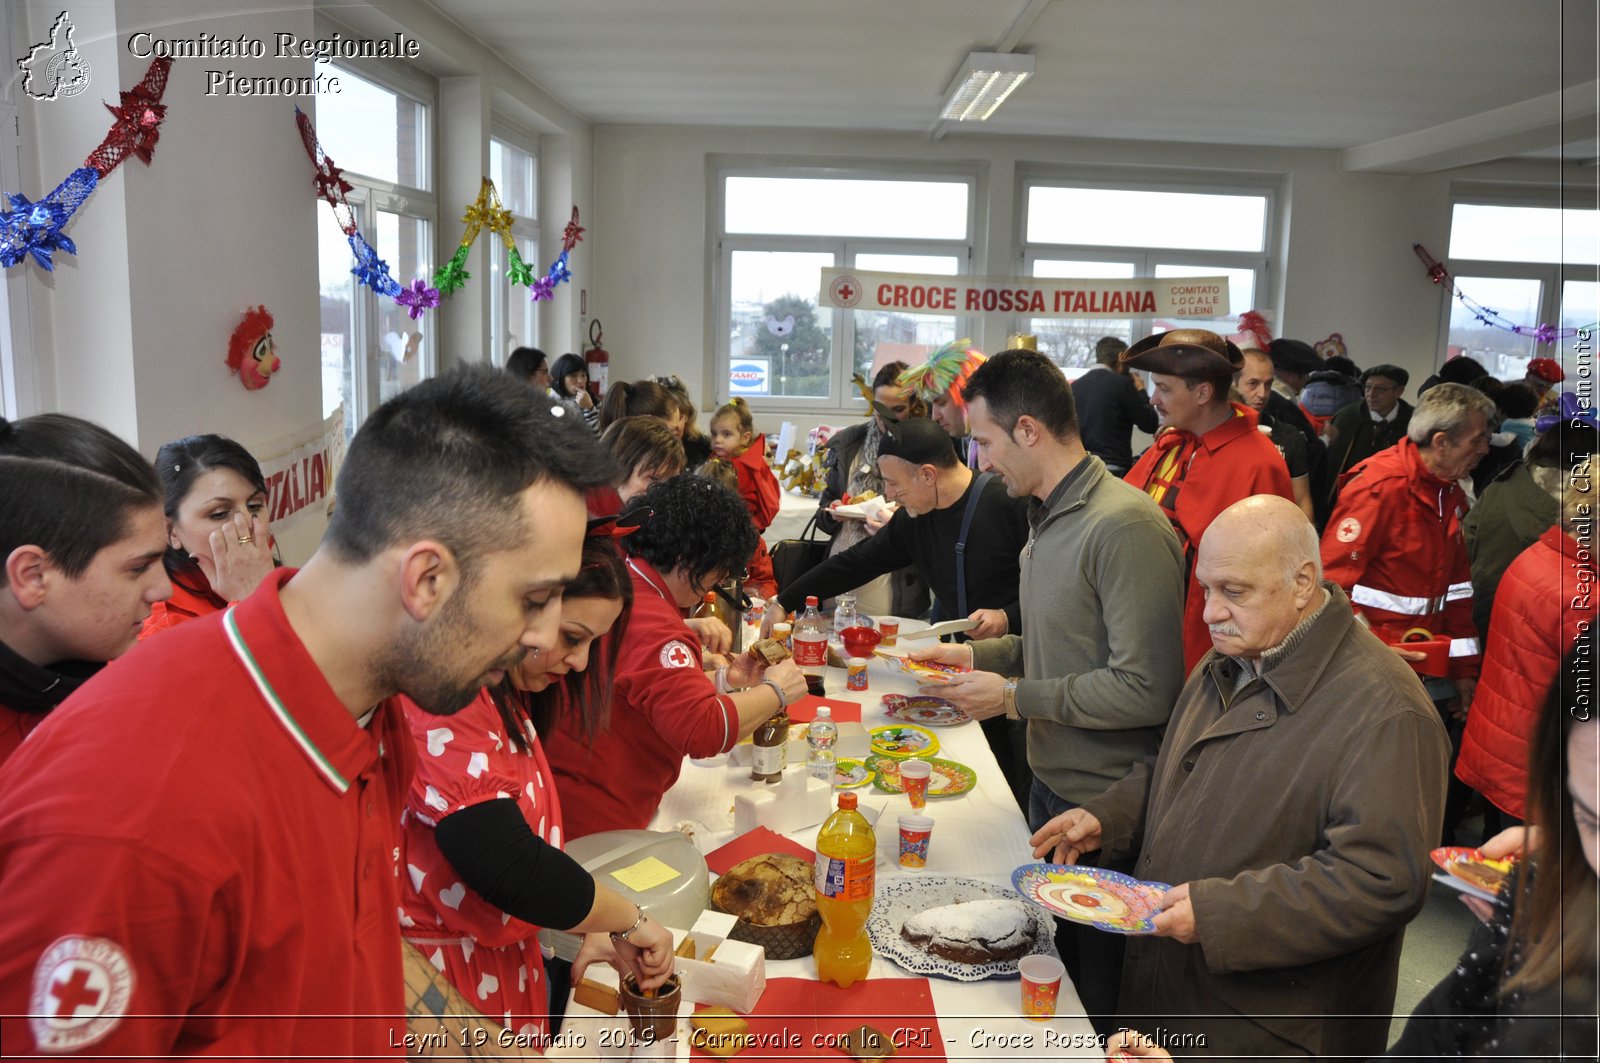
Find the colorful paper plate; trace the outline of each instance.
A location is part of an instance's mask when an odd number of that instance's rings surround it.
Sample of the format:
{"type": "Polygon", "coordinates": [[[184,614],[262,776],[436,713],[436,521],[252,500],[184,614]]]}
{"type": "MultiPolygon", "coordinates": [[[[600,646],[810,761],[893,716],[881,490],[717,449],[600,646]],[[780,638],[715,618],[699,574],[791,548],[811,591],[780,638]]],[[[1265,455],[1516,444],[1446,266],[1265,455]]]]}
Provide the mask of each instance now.
{"type": "Polygon", "coordinates": [[[945,699],[922,695],[888,694],[881,699],[885,713],[890,719],[931,727],[957,726],[971,721],[971,716],[945,699]]]}
{"type": "Polygon", "coordinates": [[[891,664],[920,683],[945,684],[956,676],[970,672],[970,668],[926,661],[915,661],[905,657],[875,651],[877,655],[885,659],[891,664]]]}
{"type": "Polygon", "coordinates": [[[1020,866],[1013,872],[1012,885],[1022,897],[1057,916],[1113,933],[1145,935],[1154,933],[1154,916],[1160,912],[1160,899],[1171,887],[1162,883],[1142,881],[1117,872],[1091,867],[1038,863],[1020,866]]]}
{"type": "Polygon", "coordinates": [[[847,758],[836,761],[833,785],[836,790],[852,789],[869,784],[874,781],[874,772],[869,766],[861,761],[847,758]]]}
{"type": "Polygon", "coordinates": [[[1451,846],[1434,849],[1430,854],[1433,861],[1450,875],[1486,894],[1496,895],[1516,863],[1511,860],[1497,860],[1486,857],[1478,848],[1451,846]]]}
{"type": "MultiPolygon", "coordinates": [[[[959,796],[972,790],[977,785],[977,777],[974,769],[954,761],[934,758],[927,758],[931,768],[927,795],[929,799],[959,796]]],[[[875,773],[874,786],[879,791],[894,794],[903,793],[899,772],[901,761],[892,757],[869,758],[868,764],[875,773]]]]}
{"type": "Polygon", "coordinates": [[[899,758],[921,757],[936,754],[940,742],[934,734],[922,727],[906,724],[896,724],[872,728],[869,733],[872,751],[880,755],[899,758]]]}

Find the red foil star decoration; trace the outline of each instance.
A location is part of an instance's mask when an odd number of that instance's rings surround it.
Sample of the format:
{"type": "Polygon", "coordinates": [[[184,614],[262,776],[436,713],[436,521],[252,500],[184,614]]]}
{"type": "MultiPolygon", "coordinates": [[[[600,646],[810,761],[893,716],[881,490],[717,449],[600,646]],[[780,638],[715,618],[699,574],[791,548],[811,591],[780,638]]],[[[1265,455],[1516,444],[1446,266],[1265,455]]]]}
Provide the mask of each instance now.
{"type": "Polygon", "coordinates": [[[568,251],[572,250],[576,243],[582,240],[582,233],[586,231],[579,223],[579,207],[573,206],[571,219],[565,227],[563,237],[563,248],[568,251]]]}
{"type": "Polygon", "coordinates": [[[335,165],[331,157],[324,154],[314,176],[314,182],[319,195],[337,209],[346,192],[353,190],[353,186],[342,177],[342,168],[335,165]]]}
{"type": "Polygon", "coordinates": [[[172,60],[168,58],[156,58],[150,65],[143,80],[132,89],[120,93],[121,106],[105,105],[115,118],[115,122],[103,141],[85,160],[84,166],[94,169],[102,179],[131,155],[147,164],[151,162],[154,148],[159,138],[159,128],[168,110],[161,102],[172,60]]]}

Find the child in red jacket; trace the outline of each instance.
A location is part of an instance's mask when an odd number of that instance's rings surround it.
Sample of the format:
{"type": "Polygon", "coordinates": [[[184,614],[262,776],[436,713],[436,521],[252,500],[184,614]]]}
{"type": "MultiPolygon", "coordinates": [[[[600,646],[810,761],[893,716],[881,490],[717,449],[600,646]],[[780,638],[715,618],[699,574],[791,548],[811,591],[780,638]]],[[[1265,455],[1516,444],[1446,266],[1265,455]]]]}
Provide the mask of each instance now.
{"type": "MultiPolygon", "coordinates": [[[[765,462],[765,437],[755,432],[752,415],[744,399],[736,397],[720,407],[712,417],[710,434],[713,458],[728,462],[734,470],[738,483],[738,492],[748,506],[755,528],[763,534],[779,511],[780,484],[765,462]]],[[[778,593],[766,544],[758,539],[756,550],[750,562],[746,590],[752,595],[770,599],[778,593]]]]}

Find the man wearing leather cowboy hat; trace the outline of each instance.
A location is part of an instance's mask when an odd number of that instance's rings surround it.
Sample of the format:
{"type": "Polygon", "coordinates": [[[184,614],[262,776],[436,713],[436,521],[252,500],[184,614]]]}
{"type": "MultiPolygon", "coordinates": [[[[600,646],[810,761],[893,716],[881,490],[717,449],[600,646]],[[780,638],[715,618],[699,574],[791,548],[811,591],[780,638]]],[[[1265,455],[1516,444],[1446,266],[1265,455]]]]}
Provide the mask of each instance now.
{"type": "Polygon", "coordinates": [[[1148,336],[1120,356],[1122,365],[1151,373],[1154,390],[1152,403],[1162,416],[1164,426],[1124,480],[1148,494],[1166,512],[1183,545],[1188,581],[1184,617],[1184,668],[1190,670],[1211,647],[1211,638],[1203,618],[1204,594],[1193,577],[1194,555],[1202,535],[1217,514],[1241,499],[1258,494],[1273,494],[1293,501],[1293,492],[1285,461],[1270,440],[1257,430],[1258,416],[1247,407],[1229,402],[1231,378],[1243,367],[1243,355],[1237,346],[1210,330],[1184,328],[1148,336]]]}

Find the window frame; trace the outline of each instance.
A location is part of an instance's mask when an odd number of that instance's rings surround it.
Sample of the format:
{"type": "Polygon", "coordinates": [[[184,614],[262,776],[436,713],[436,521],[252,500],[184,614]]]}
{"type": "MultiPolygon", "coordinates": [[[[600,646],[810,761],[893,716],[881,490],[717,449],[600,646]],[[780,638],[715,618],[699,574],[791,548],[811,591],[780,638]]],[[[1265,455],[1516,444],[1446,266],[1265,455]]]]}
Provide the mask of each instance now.
{"type": "MultiPolygon", "coordinates": [[[[1226,180],[1174,172],[1126,179],[1113,174],[1051,169],[1018,173],[1015,223],[1018,256],[1023,276],[1032,278],[1037,260],[1056,259],[1134,263],[1136,280],[1154,278],[1157,265],[1187,262],[1220,269],[1249,269],[1255,275],[1254,309],[1276,310],[1264,297],[1273,290],[1273,253],[1284,225],[1281,179],[1273,176],[1229,175],[1226,180]],[[1228,195],[1265,198],[1261,251],[1232,251],[1217,249],[1028,241],[1027,236],[1032,189],[1042,187],[1079,188],[1142,192],[1228,195]]],[[[1132,333],[1127,339],[1131,342],[1154,331],[1154,317],[1131,315],[1132,333]]],[[[1035,316],[1015,314],[1008,318],[1009,333],[1030,333],[1035,316]]],[[[1095,320],[1045,317],[1037,320],[1095,320]]]]}
{"type": "MultiPolygon", "coordinates": [[[[1542,323],[1559,324],[1566,280],[1591,280],[1600,269],[1600,265],[1580,264],[1583,276],[1568,276],[1573,272],[1564,261],[1542,262],[1484,259],[1445,259],[1452,279],[1462,277],[1491,280],[1537,280],[1542,284],[1536,321],[1526,323],[1530,328],[1542,323]]],[[[1494,185],[1460,185],[1451,187],[1449,224],[1445,240],[1447,252],[1454,234],[1456,207],[1460,205],[1518,207],[1554,210],[1586,210],[1595,208],[1565,202],[1558,190],[1494,185]]],[[[1441,302],[1434,368],[1442,366],[1449,356],[1451,318],[1459,300],[1447,289],[1441,302]]],[[[1562,361],[1562,341],[1542,343],[1530,334],[1532,358],[1547,357],[1562,361]]],[[[1465,294],[1473,296],[1469,286],[1465,294]]]]}
{"type": "MultiPolygon", "coordinates": [[[[858,253],[955,256],[959,275],[970,274],[978,239],[979,199],[984,187],[983,175],[977,167],[911,165],[887,167],[840,165],[778,166],[756,162],[726,160],[713,163],[713,179],[709,183],[708,220],[714,249],[712,287],[715,393],[718,405],[730,397],[732,256],[735,251],[830,252],[839,268],[849,268],[858,253]],[[726,233],[726,183],[729,178],[790,178],[885,181],[935,181],[967,185],[966,239],[928,239],[905,237],[857,237],[838,234],[817,236],[776,233],[726,233]]],[[[751,411],[807,417],[860,416],[866,404],[848,383],[854,370],[855,324],[852,309],[831,309],[833,346],[826,396],[747,396],[751,411]]],[[[956,315],[957,336],[969,335],[977,320],[969,315],[956,315]]]]}
{"type": "MultiPolygon", "coordinates": [[[[341,167],[343,177],[353,187],[345,194],[362,237],[377,249],[376,222],[379,211],[421,221],[426,225],[425,258],[435,270],[439,264],[438,193],[425,187],[407,185],[341,167]]],[[[380,296],[351,276],[351,358],[361,351],[362,372],[351,372],[350,392],[342,396],[346,439],[350,439],[380,402],[382,384],[375,342],[379,334],[380,296]]],[[[436,152],[437,94],[421,85],[418,78],[395,74],[401,68],[378,67],[356,60],[342,59],[330,65],[330,73],[348,72],[424,109],[419,131],[423,142],[417,156],[422,180],[432,184],[437,179],[436,152]]],[[[431,378],[439,372],[436,328],[423,331],[423,340],[417,352],[419,381],[431,378]]],[[[395,280],[405,287],[411,278],[396,275],[395,280]]],[[[322,200],[315,201],[315,210],[329,210],[322,200]]],[[[319,275],[319,320],[322,281],[319,275]]]]}
{"type": "MultiPolygon", "coordinates": [[[[510,354],[510,305],[512,296],[519,296],[526,304],[523,309],[529,346],[537,346],[540,324],[540,304],[529,299],[505,281],[504,243],[495,234],[487,233],[494,242],[490,254],[495,287],[491,291],[490,323],[490,364],[503,367],[510,354]]],[[[531,156],[533,170],[533,205],[537,213],[539,199],[539,136],[497,116],[490,121],[489,143],[497,142],[531,156]]],[[[524,243],[531,243],[533,259],[523,255],[525,261],[537,271],[544,267],[539,255],[540,234],[537,214],[533,217],[512,213],[512,240],[517,243],[519,254],[524,254],[524,243]]],[[[504,203],[506,194],[496,186],[504,203]]]]}

